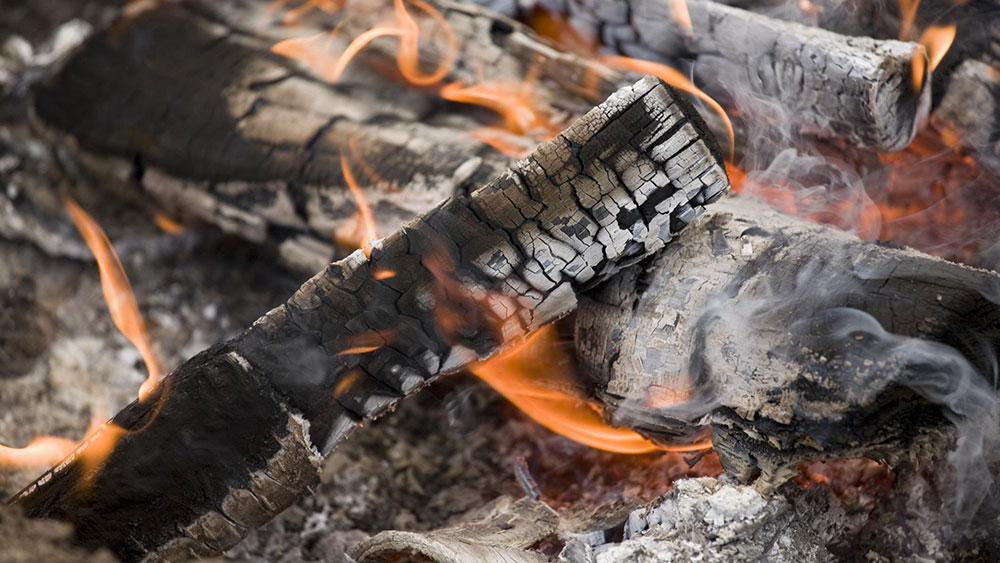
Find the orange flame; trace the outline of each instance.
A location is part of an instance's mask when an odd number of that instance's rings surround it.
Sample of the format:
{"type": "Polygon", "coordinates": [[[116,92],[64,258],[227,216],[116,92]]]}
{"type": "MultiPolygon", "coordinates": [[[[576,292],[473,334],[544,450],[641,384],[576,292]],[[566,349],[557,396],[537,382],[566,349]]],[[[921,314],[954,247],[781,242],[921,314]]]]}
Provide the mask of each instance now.
{"type": "Polygon", "coordinates": [[[671,9],[672,15],[675,21],[684,31],[689,36],[693,35],[693,25],[687,5],[686,0],[671,0],[671,9]]]}
{"type": "Polygon", "coordinates": [[[53,465],[63,459],[75,449],[77,442],[64,438],[49,436],[39,436],[32,440],[27,446],[19,448],[0,445],[0,467],[19,468],[27,468],[53,465]]]}
{"type": "Polygon", "coordinates": [[[144,320],[141,314],[126,273],[107,236],[94,219],[72,200],[67,198],[65,204],[71,218],[98,262],[103,293],[114,323],[120,332],[137,348],[147,367],[148,377],[139,388],[139,398],[143,400],[158,383],[161,372],[160,367],[154,353],[144,320]]]}
{"type": "Polygon", "coordinates": [[[342,153],[340,157],[341,166],[345,181],[358,206],[358,211],[364,230],[365,235],[362,241],[361,247],[364,252],[366,257],[370,257],[371,253],[371,241],[377,238],[374,219],[363,193],[356,180],[351,169],[346,156],[342,153]]]}
{"type": "Polygon", "coordinates": [[[48,466],[52,466],[64,460],[71,461],[79,457],[86,472],[99,468],[111,451],[118,439],[125,431],[120,427],[109,422],[103,422],[106,416],[103,408],[98,407],[94,412],[85,434],[85,438],[79,442],[65,438],[50,436],[40,436],[35,438],[26,447],[18,448],[0,445],[0,467],[24,469],[48,466]]]}
{"type": "Polygon", "coordinates": [[[929,59],[929,67],[931,71],[935,70],[951,46],[955,37],[957,28],[954,24],[939,26],[930,26],[924,31],[918,42],[927,49],[929,59]]]}
{"type": "Polygon", "coordinates": [[[660,450],[689,451],[706,449],[711,444],[704,443],[672,447],[657,446],[631,429],[613,427],[603,421],[596,406],[573,395],[573,377],[568,356],[558,345],[558,338],[554,328],[550,326],[541,329],[533,334],[517,347],[469,367],[470,371],[488,384],[531,418],[554,432],[593,448],[620,453],[637,454],[660,450]]]}
{"type": "Polygon", "coordinates": [[[918,9],[920,0],[898,0],[898,4],[900,15],[900,27],[899,40],[908,40],[913,30],[913,26],[918,9]]]}
{"type": "Polygon", "coordinates": [[[419,42],[420,32],[418,24],[407,11],[403,0],[393,0],[395,22],[372,27],[354,38],[340,55],[332,58],[328,55],[333,36],[324,33],[307,38],[298,38],[282,41],[272,47],[272,52],[298,60],[310,67],[327,81],[336,82],[353,59],[370,43],[377,38],[391,36],[398,37],[400,42],[396,56],[397,65],[401,74],[411,83],[417,85],[431,85],[439,82],[447,76],[453,66],[457,50],[457,44],[453,31],[443,16],[434,8],[422,0],[406,0],[437,22],[445,35],[447,48],[436,69],[428,74],[421,72],[419,62],[419,42]],[[324,47],[321,42],[324,38],[328,41],[324,47]]]}
{"type": "Polygon", "coordinates": [[[349,346],[335,355],[339,356],[364,354],[378,349],[390,342],[394,339],[395,331],[391,330],[384,330],[370,331],[352,336],[346,339],[344,344],[349,346]]]}
{"type": "MultiPolygon", "coordinates": [[[[308,0],[295,7],[290,9],[283,14],[282,21],[285,25],[292,25],[298,22],[302,18],[314,10],[319,10],[330,14],[334,14],[342,8],[345,0],[308,0]]],[[[290,0],[276,0],[266,9],[269,15],[276,13],[289,4],[290,0]]]]}
{"type": "Polygon", "coordinates": [[[504,81],[489,81],[467,86],[459,82],[451,83],[440,89],[440,96],[446,100],[477,105],[487,108],[503,116],[504,129],[519,134],[534,132],[543,132],[549,139],[557,133],[556,127],[538,110],[532,91],[533,78],[529,78],[522,82],[504,81]]]}
{"type": "Polygon", "coordinates": [[[621,56],[607,55],[600,57],[601,61],[610,66],[656,76],[677,89],[693,95],[707,104],[717,114],[723,119],[726,128],[729,151],[730,156],[735,152],[735,135],[733,126],[724,108],[715,100],[696,86],[685,76],[675,69],[666,65],[650,61],[621,56]]]}
{"type": "Polygon", "coordinates": [[[181,234],[184,230],[184,226],[178,222],[161,213],[157,212],[154,216],[154,220],[157,226],[164,231],[170,234],[175,235],[181,234]]]}
{"type": "Polygon", "coordinates": [[[918,41],[924,48],[923,52],[919,50],[914,52],[911,64],[912,84],[915,91],[920,91],[923,85],[924,75],[933,71],[944,57],[953,42],[956,32],[956,26],[952,24],[941,26],[930,26],[922,34],[918,41]]]}

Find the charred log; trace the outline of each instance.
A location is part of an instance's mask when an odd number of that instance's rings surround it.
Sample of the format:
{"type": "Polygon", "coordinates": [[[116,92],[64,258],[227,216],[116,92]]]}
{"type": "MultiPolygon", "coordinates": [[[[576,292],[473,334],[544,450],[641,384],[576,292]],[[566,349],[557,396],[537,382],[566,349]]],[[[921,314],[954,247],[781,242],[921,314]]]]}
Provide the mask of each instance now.
{"type": "Polygon", "coordinates": [[[177,369],[147,399],[131,404],[111,421],[125,430],[109,457],[97,467],[86,462],[89,443],[14,498],[36,516],[60,516],[73,521],[85,542],[108,545],[125,560],[167,560],[219,553],[288,505],[315,483],[322,459],[356,427],[393,409],[397,402],[442,374],[453,372],[573,310],[578,292],[659,249],[729,186],[713,140],[704,138],[697,114],[655,79],[646,79],[617,93],[524,160],[470,196],[452,198],[375,245],[370,258],[359,251],[316,275],[283,305],[266,314],[241,336],[203,352],[177,369]]]}
{"type": "Polygon", "coordinates": [[[713,445],[727,471],[768,491],[795,475],[799,462],[810,459],[867,457],[898,462],[921,434],[939,432],[950,421],[964,438],[957,456],[971,475],[983,469],[984,457],[996,440],[998,411],[993,363],[1000,343],[1000,310],[995,303],[1000,275],[952,263],[911,250],[861,241],[846,233],[788,216],[741,198],[718,203],[697,229],[691,229],[651,262],[624,272],[590,294],[578,310],[575,321],[578,359],[615,419],[655,438],[673,440],[688,433],[692,424],[712,425],[713,445]]]}
{"type": "Polygon", "coordinates": [[[731,97],[737,109],[749,116],[764,117],[771,102],[785,109],[784,119],[790,120],[800,132],[843,138],[859,146],[896,151],[906,146],[926,119],[931,95],[922,86],[928,77],[921,71],[927,58],[919,44],[845,36],[703,0],[690,0],[686,3],[693,29],[689,32],[674,14],[671,2],[664,0],[627,0],[594,4],[572,0],[555,4],[581,32],[598,39],[607,50],[627,56],[692,67],[697,83],[714,95],[731,97]],[[914,71],[914,59],[924,63],[914,71]]]}

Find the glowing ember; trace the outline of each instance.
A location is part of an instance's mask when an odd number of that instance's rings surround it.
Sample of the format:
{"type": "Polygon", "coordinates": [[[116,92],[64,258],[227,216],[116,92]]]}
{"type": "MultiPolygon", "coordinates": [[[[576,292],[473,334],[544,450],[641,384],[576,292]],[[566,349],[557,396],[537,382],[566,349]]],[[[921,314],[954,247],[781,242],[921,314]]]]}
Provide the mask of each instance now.
{"type": "Polygon", "coordinates": [[[613,427],[602,420],[598,407],[574,395],[574,386],[570,360],[558,344],[558,338],[553,327],[545,327],[532,335],[522,344],[489,360],[473,365],[470,370],[530,417],[552,431],[593,448],[620,453],[639,454],[663,449],[670,451],[689,451],[702,450],[711,446],[704,443],[672,447],[658,446],[630,429],[613,427]]]}
{"type": "Polygon", "coordinates": [[[138,350],[148,370],[148,377],[139,388],[139,398],[143,400],[157,384],[160,378],[161,370],[154,353],[147,329],[124,269],[107,236],[94,219],[72,200],[66,199],[65,205],[74,223],[98,262],[103,293],[114,323],[117,328],[138,350]]]}
{"type": "Polygon", "coordinates": [[[389,279],[394,277],[397,275],[395,271],[389,270],[374,270],[373,275],[374,279],[379,280],[389,279]]]}

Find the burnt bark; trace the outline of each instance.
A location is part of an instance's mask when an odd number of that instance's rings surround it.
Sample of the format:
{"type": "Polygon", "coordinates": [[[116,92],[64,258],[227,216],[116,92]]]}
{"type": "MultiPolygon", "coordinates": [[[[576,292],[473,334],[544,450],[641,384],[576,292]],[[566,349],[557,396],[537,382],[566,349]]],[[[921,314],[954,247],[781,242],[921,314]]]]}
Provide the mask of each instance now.
{"type": "Polygon", "coordinates": [[[453,372],[573,310],[579,292],[659,249],[729,186],[715,142],[704,137],[698,115],[666,86],[650,77],[618,92],[537,151],[470,196],[452,198],[376,244],[369,259],[360,251],[318,273],[284,304],[265,315],[241,336],[203,352],[177,369],[149,398],[132,404],[111,420],[126,431],[99,469],[84,463],[89,443],[14,498],[34,516],[62,516],[74,522],[84,541],[108,545],[125,560],[170,560],[218,553],[284,508],[316,483],[321,462],[354,428],[393,409],[397,402],[442,374],[453,372]]]}
{"type": "Polygon", "coordinates": [[[919,44],[842,35],[793,22],[783,21],[706,0],[687,0],[692,29],[690,32],[677,19],[669,0],[618,0],[601,4],[574,0],[547,2],[544,4],[568,15],[571,24],[586,35],[599,39],[606,51],[692,68],[696,83],[713,95],[732,97],[734,105],[745,115],[775,120],[769,113],[775,104],[783,109],[782,117],[803,133],[842,138],[858,146],[890,151],[904,148],[926,120],[931,96],[928,88],[914,87],[913,66],[914,58],[924,63],[918,68],[918,84],[923,85],[929,77],[919,68],[926,67],[926,56],[919,44]]]}
{"type": "MultiPolygon", "coordinates": [[[[847,233],[785,215],[742,197],[719,202],[706,217],[651,261],[622,273],[583,299],[575,317],[576,345],[582,369],[616,419],[656,439],[672,441],[689,436],[693,425],[711,425],[714,446],[728,472],[769,491],[797,473],[798,463],[810,459],[870,457],[898,462],[920,435],[941,431],[949,422],[987,453],[998,429],[993,361],[1000,343],[1000,310],[995,303],[1000,285],[999,274],[952,263],[908,249],[859,240],[847,233]]],[[[966,451],[968,464],[984,462],[966,451]]]]}

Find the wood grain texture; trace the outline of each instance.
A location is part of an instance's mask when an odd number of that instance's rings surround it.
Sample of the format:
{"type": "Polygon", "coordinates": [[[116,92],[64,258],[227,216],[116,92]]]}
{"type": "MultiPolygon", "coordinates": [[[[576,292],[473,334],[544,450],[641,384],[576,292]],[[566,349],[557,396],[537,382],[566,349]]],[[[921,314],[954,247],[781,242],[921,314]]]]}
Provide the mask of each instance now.
{"type": "Polygon", "coordinates": [[[200,354],[176,370],[149,400],[131,404],[113,420],[128,431],[99,471],[85,471],[78,455],[43,476],[15,499],[36,516],[62,516],[76,523],[84,539],[109,546],[124,560],[172,560],[216,554],[234,544],[250,528],[273,516],[315,483],[321,459],[363,421],[379,417],[439,375],[453,372],[568,314],[576,305],[578,293],[658,250],[729,187],[715,142],[705,137],[697,113],[658,80],[648,78],[617,92],[551,141],[470,196],[451,198],[375,245],[370,260],[360,250],[311,278],[284,304],[262,317],[243,335],[200,354]]]}

